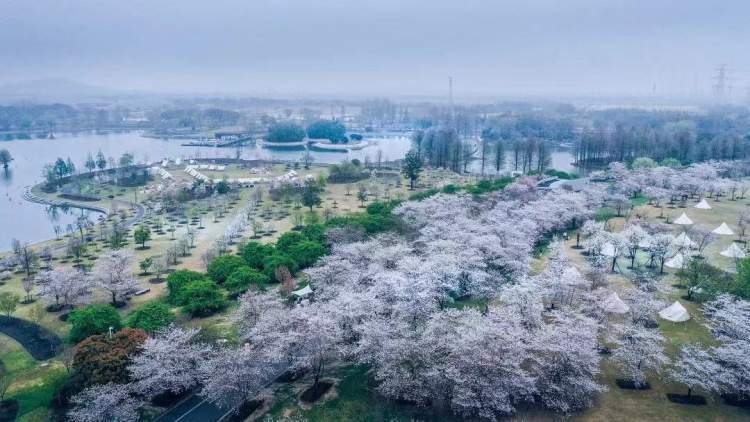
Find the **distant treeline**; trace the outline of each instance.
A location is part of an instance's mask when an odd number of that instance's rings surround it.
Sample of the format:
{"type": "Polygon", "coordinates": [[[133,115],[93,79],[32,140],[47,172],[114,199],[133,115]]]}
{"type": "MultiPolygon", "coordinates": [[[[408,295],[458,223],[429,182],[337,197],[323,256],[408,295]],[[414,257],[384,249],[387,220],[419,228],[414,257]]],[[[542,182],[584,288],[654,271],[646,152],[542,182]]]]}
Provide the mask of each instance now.
{"type": "Polygon", "coordinates": [[[188,128],[193,131],[203,128],[218,128],[237,125],[240,121],[241,116],[239,112],[215,108],[202,109],[192,108],[186,108],[184,109],[175,109],[163,111],[155,116],[149,116],[153,126],[156,130],[163,129],[188,128]]]}
{"type": "Polygon", "coordinates": [[[115,108],[108,109],[89,107],[75,107],[64,104],[23,104],[21,105],[0,106],[0,132],[37,133],[60,131],[73,131],[99,128],[103,129],[122,128],[126,127],[123,120],[129,115],[129,109],[115,108]]]}
{"type": "Polygon", "coordinates": [[[575,145],[575,155],[578,165],[588,167],[605,165],[612,161],[628,162],[638,157],[649,157],[658,161],[668,158],[674,158],[685,164],[710,160],[732,160],[750,157],[750,116],[746,109],[721,109],[706,114],[662,113],[628,110],[614,110],[598,113],[594,116],[593,124],[580,135],[575,145]]]}

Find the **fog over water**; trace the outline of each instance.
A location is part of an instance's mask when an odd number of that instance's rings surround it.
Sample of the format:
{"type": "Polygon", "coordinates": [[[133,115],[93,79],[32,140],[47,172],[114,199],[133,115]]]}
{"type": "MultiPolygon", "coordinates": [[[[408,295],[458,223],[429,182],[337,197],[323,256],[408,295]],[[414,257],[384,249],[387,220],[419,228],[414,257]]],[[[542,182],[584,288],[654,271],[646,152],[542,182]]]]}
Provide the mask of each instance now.
{"type": "Polygon", "coordinates": [[[233,0],[164,2],[148,0],[111,1],[5,0],[0,1],[0,55],[3,59],[0,83],[39,78],[67,78],[112,88],[184,93],[209,92],[278,95],[317,94],[398,96],[444,94],[448,74],[455,78],[456,96],[531,95],[708,95],[716,66],[727,62],[733,70],[733,96],[744,96],[750,62],[746,44],[750,37],[750,2],[743,0],[710,1],[698,0],[547,0],[521,1],[382,0],[374,2],[330,0],[233,0]]]}

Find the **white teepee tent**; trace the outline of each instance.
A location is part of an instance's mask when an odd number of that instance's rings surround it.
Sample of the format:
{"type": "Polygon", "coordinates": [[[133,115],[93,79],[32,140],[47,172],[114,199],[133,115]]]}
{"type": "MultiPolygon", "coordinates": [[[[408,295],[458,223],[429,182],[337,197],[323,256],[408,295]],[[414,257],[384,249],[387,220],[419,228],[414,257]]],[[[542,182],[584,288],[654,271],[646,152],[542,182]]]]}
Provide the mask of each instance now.
{"type": "Polygon", "coordinates": [[[683,212],[680,217],[678,217],[675,221],[674,219],[674,224],[683,225],[692,225],[693,221],[683,212]]]}
{"type": "Polygon", "coordinates": [[[699,209],[707,210],[712,208],[708,203],[704,197],[699,203],[694,206],[694,208],[699,209]]]}
{"type": "Polygon", "coordinates": [[[698,245],[693,241],[691,240],[685,232],[683,232],[673,240],[673,245],[680,247],[683,247],[694,248],[698,245]]]}
{"type": "Polygon", "coordinates": [[[745,252],[739,247],[738,247],[736,243],[732,243],[729,247],[720,253],[723,256],[731,258],[741,259],[746,257],[745,252]]]}
{"type": "Polygon", "coordinates": [[[620,299],[616,292],[612,292],[603,300],[603,307],[607,312],[617,314],[623,314],[629,312],[630,308],[625,302],[620,299]]]}
{"type": "Polygon", "coordinates": [[[690,319],[690,316],[687,310],[681,305],[679,301],[675,301],[673,304],[659,312],[659,316],[664,319],[669,321],[676,322],[684,322],[690,319]]]}
{"type": "Polygon", "coordinates": [[[728,225],[724,222],[722,222],[722,224],[712,231],[712,233],[720,235],[734,235],[734,233],[728,225]]]}
{"type": "Polygon", "coordinates": [[[664,263],[664,265],[668,267],[669,268],[677,269],[681,269],[683,267],[684,263],[684,258],[682,254],[678,253],[664,263]]]}

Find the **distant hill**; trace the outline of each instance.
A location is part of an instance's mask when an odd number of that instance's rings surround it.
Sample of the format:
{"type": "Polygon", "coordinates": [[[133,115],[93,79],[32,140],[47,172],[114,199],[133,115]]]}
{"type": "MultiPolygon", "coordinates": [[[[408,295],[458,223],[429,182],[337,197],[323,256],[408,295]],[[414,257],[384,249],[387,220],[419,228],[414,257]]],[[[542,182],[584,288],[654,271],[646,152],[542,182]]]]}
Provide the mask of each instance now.
{"type": "Polygon", "coordinates": [[[73,102],[90,100],[115,96],[124,94],[124,92],[119,90],[91,85],[67,79],[41,79],[39,80],[30,80],[0,85],[0,98],[3,102],[16,101],[49,102],[55,101],[60,102],[73,102]]]}

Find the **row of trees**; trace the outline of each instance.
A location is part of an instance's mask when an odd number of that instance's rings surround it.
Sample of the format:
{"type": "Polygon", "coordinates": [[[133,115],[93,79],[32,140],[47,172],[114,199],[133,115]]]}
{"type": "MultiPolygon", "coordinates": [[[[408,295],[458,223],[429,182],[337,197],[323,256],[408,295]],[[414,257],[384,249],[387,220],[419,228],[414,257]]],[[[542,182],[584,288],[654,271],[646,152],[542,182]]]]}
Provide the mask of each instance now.
{"type": "Polygon", "coordinates": [[[309,125],[306,130],[297,124],[292,122],[282,122],[274,123],[269,127],[266,139],[271,142],[301,142],[306,136],[312,139],[326,139],[336,143],[345,143],[349,140],[346,136],[346,128],[342,123],[336,120],[317,120],[309,125]]]}
{"type": "Polygon", "coordinates": [[[600,128],[583,133],[575,146],[576,162],[582,166],[599,166],[615,161],[626,162],[642,156],[649,157],[659,161],[669,158],[673,158],[684,164],[713,160],[733,160],[746,158],[750,153],[750,138],[731,131],[702,133],[692,122],[681,122],[658,128],[640,125],[627,127],[619,124],[612,129],[600,128]]]}
{"type": "MultiPolygon", "coordinates": [[[[101,171],[107,168],[128,167],[135,163],[135,159],[132,153],[126,153],[122,154],[118,161],[111,157],[107,160],[101,150],[94,156],[89,152],[83,166],[90,174],[97,170],[101,171]]],[[[64,178],[76,174],[76,166],[69,156],[68,159],[58,158],[52,163],[46,164],[43,169],[43,175],[48,186],[59,186],[64,178]]]]}

